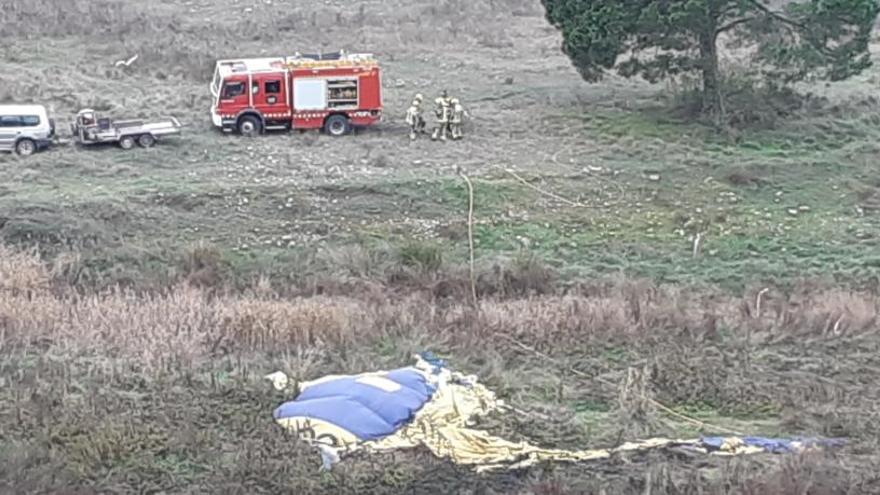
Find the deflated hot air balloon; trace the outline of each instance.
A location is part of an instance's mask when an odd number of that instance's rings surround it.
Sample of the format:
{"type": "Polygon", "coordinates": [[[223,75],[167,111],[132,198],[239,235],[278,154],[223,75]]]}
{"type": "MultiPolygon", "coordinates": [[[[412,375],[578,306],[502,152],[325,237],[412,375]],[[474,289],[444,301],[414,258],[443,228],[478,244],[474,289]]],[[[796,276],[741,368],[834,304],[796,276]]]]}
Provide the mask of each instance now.
{"type": "MultiPolygon", "coordinates": [[[[470,427],[475,418],[495,412],[504,412],[510,409],[473,376],[467,376],[449,369],[443,361],[428,353],[415,356],[416,364],[411,367],[352,375],[332,375],[299,384],[296,399],[283,404],[275,410],[274,417],[279,424],[318,448],[324,461],[323,468],[327,469],[350,453],[358,450],[377,451],[425,446],[438,457],[447,458],[459,464],[472,466],[478,472],[502,468],[520,468],[544,461],[577,462],[606,459],[619,452],[677,447],[689,449],[709,455],[739,455],[743,454],[793,452],[843,444],[843,439],[780,439],[757,437],[707,437],[696,439],[677,439],[657,438],[628,442],[612,449],[563,450],[538,447],[525,442],[512,442],[470,427]]],[[[278,372],[266,376],[279,390],[290,388],[286,375],[278,372]]]]}

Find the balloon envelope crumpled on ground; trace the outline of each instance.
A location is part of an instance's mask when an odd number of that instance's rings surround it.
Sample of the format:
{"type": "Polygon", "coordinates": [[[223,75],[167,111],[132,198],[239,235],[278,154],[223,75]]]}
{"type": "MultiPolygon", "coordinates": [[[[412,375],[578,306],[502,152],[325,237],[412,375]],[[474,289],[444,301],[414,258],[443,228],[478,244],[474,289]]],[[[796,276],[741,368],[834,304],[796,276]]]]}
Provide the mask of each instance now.
{"type": "MultiPolygon", "coordinates": [[[[690,440],[658,438],[628,442],[612,449],[564,450],[542,448],[523,442],[512,442],[470,427],[475,419],[493,412],[507,410],[503,402],[474,377],[454,372],[429,352],[415,357],[417,363],[411,367],[353,375],[332,375],[298,384],[299,394],[294,400],[283,404],[274,411],[274,418],[282,426],[318,448],[328,469],[348,453],[358,450],[380,451],[425,446],[439,457],[483,471],[501,468],[520,468],[544,461],[585,461],[609,458],[615,453],[669,447],[687,448],[710,455],[797,452],[807,449],[839,445],[844,441],[805,438],[785,439],[757,437],[706,437],[690,440]]],[[[267,376],[279,390],[289,389],[287,375],[277,372],[267,376]]]]}

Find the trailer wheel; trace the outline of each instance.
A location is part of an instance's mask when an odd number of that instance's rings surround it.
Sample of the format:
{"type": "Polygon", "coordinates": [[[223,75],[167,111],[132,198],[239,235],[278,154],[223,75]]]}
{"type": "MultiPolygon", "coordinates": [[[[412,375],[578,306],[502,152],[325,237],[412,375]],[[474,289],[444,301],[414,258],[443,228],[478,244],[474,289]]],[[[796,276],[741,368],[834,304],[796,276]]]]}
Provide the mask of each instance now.
{"type": "Polygon", "coordinates": [[[35,142],[29,139],[22,139],[16,143],[15,148],[16,153],[21,156],[29,156],[33,154],[36,150],[36,146],[35,142]]]}
{"type": "Polygon", "coordinates": [[[123,149],[128,150],[132,149],[135,145],[135,140],[133,136],[124,136],[120,138],[118,145],[123,149]]]}
{"type": "Polygon", "coordinates": [[[255,116],[247,115],[240,118],[238,122],[238,130],[241,135],[250,137],[259,134],[261,130],[261,123],[255,116]]]}
{"type": "Polygon", "coordinates": [[[351,126],[348,118],[343,115],[336,114],[328,117],[325,123],[325,131],[332,136],[339,137],[347,134],[351,131],[351,126]]]}
{"type": "Polygon", "coordinates": [[[139,137],[137,141],[140,146],[144,148],[149,148],[153,146],[156,142],[156,138],[150,134],[144,134],[139,137]]]}

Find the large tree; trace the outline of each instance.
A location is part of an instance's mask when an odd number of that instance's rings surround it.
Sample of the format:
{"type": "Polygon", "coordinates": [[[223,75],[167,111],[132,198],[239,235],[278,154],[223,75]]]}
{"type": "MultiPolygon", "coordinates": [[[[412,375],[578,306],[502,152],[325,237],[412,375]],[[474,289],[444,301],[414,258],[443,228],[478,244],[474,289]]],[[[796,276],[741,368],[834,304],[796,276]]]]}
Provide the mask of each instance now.
{"type": "Polygon", "coordinates": [[[702,111],[717,118],[724,113],[718,50],[719,37],[723,35],[745,42],[753,49],[754,63],[770,82],[784,84],[810,77],[838,80],[857,74],[870,66],[869,40],[880,6],[877,0],[701,0],[542,0],[549,21],[563,32],[563,49],[586,80],[596,81],[606,69],[616,68],[625,77],[640,75],[651,81],[674,75],[691,72],[699,74],[702,80],[702,111]]]}

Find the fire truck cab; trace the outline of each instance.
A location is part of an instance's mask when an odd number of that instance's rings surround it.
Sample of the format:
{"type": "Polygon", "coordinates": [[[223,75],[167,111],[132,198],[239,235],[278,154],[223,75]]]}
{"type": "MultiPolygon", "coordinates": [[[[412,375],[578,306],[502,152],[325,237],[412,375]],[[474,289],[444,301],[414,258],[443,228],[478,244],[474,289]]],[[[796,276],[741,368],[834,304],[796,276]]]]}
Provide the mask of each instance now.
{"type": "Polygon", "coordinates": [[[267,129],[321,129],[333,136],[341,136],[349,133],[353,127],[372,125],[381,120],[383,107],[381,69],[371,54],[340,54],[331,55],[296,55],[292,57],[257,58],[217,61],[210,89],[213,96],[212,117],[213,124],[221,129],[249,136],[260,134],[267,129]]]}

